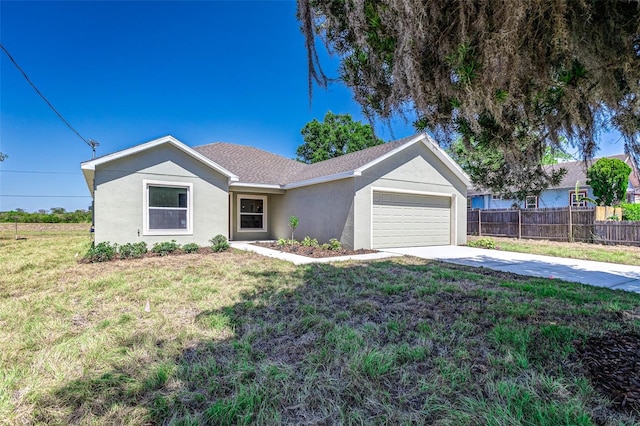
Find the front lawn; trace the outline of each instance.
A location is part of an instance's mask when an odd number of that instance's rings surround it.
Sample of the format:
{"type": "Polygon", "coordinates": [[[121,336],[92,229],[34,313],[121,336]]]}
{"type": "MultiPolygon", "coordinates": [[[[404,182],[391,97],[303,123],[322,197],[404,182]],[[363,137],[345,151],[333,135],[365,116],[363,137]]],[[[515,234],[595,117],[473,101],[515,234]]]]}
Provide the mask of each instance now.
{"type": "Polygon", "coordinates": [[[87,235],[32,234],[25,240],[0,239],[0,424],[273,424],[402,423],[464,425],[544,425],[637,424],[640,420],[634,400],[617,399],[622,389],[611,379],[608,400],[602,382],[592,382],[587,363],[598,352],[590,337],[629,342],[640,330],[640,295],[409,258],[299,266],[250,253],[236,251],[112,261],[104,264],[77,264],[76,253],[83,254],[89,245],[87,235]]]}

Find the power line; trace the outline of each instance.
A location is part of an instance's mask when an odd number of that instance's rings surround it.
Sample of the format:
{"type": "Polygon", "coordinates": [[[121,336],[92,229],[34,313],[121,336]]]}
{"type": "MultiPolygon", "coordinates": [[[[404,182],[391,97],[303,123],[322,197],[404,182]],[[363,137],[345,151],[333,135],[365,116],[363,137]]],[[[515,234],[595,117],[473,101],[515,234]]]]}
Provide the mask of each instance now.
{"type": "Polygon", "coordinates": [[[74,172],[52,171],[37,171],[23,170],[25,171],[17,170],[6,170],[0,169],[0,173],[14,173],[35,174],[48,174],[69,175],[78,175],[82,173],[80,172],[74,172]]]}
{"type": "Polygon", "coordinates": [[[24,70],[22,69],[2,43],[0,43],[0,48],[3,50],[10,60],[21,73],[26,80],[32,87],[36,92],[53,111],[75,134],[89,146],[92,147],[94,159],[95,157],[95,149],[99,144],[95,141],[91,139],[86,139],[76,130],[71,125],[55,108],[40,91],[30,79],[24,70]]]}
{"type": "Polygon", "coordinates": [[[22,195],[4,194],[0,194],[0,197],[5,197],[26,198],[91,198],[91,196],[87,195],[88,196],[72,195],[22,195]]]}

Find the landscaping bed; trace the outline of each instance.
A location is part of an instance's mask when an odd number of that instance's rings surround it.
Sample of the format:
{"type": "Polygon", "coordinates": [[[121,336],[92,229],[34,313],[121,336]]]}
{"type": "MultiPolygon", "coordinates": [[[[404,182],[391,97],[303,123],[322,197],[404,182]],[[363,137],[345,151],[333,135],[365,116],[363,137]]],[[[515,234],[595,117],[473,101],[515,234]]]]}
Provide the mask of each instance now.
{"type": "Polygon", "coordinates": [[[338,249],[328,249],[321,246],[306,246],[299,244],[279,244],[276,242],[256,242],[255,245],[283,252],[314,258],[320,258],[344,256],[359,255],[372,253],[376,253],[377,250],[362,249],[354,250],[350,250],[342,248],[338,249]]]}

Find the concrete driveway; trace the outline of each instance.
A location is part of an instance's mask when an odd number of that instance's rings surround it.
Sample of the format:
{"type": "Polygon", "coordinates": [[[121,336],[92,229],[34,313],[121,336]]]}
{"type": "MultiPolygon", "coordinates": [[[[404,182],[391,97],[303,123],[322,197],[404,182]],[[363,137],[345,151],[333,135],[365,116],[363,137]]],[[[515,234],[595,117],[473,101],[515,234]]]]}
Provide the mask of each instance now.
{"type": "Polygon", "coordinates": [[[380,250],[389,253],[409,255],[427,259],[433,259],[463,265],[486,268],[536,277],[553,278],[613,289],[618,289],[640,293],[640,267],[599,262],[520,253],[503,251],[474,248],[463,246],[434,246],[432,247],[419,247],[388,249],[380,250]]]}

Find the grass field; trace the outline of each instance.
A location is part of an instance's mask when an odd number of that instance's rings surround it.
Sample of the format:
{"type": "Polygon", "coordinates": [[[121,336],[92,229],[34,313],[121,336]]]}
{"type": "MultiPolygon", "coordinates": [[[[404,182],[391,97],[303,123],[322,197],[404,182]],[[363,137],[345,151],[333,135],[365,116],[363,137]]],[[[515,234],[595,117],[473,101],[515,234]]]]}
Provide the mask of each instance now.
{"type": "MultiPolygon", "coordinates": [[[[640,266],[640,247],[626,246],[604,245],[575,242],[571,243],[545,240],[537,240],[508,238],[488,237],[495,241],[497,249],[507,251],[571,258],[613,263],[640,266]]],[[[475,241],[480,237],[468,236],[468,241],[475,241]]]]}
{"type": "Polygon", "coordinates": [[[243,252],[172,256],[94,264],[77,264],[76,253],[84,254],[89,244],[86,230],[55,232],[32,231],[22,240],[0,238],[0,422],[7,424],[338,424],[547,425],[638,424],[640,417],[635,410],[620,410],[596,390],[583,371],[576,346],[591,336],[639,331],[640,295],[407,258],[364,263],[350,262],[295,267],[288,263],[243,252]]]}

